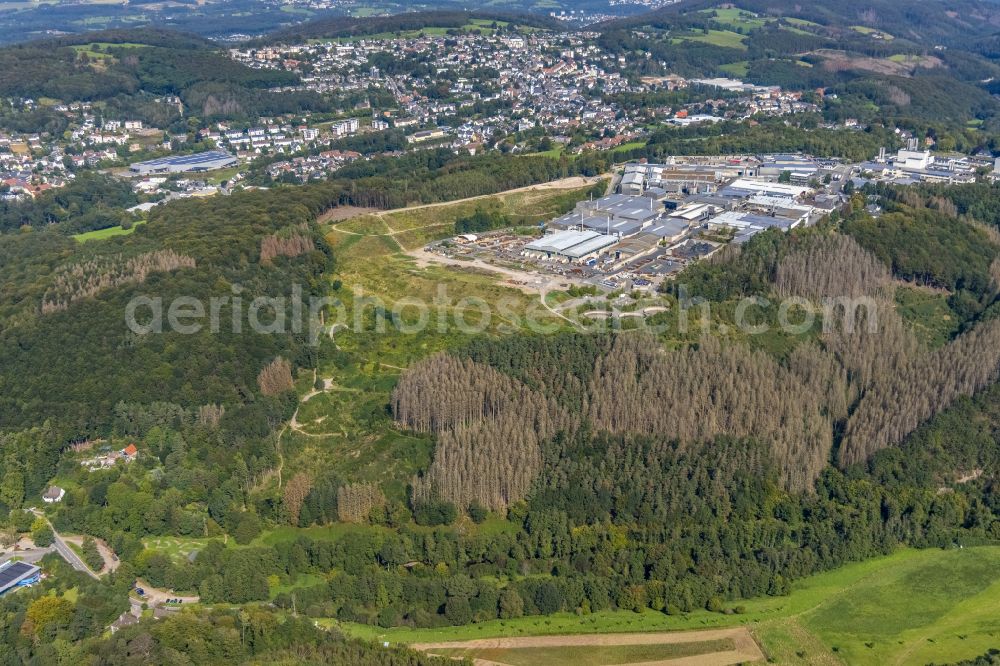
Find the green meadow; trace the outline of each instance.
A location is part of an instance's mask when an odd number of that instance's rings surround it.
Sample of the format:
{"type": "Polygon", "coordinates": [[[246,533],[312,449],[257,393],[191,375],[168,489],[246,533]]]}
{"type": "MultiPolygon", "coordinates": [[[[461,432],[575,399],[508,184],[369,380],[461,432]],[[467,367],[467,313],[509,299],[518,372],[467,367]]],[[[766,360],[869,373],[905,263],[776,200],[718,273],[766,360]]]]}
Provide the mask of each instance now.
{"type": "Polygon", "coordinates": [[[128,235],[134,232],[137,226],[144,223],[144,221],[137,221],[130,227],[126,229],[120,225],[73,235],[75,240],[81,243],[96,240],[103,240],[118,236],[128,235]]]}
{"type": "Polygon", "coordinates": [[[729,609],[740,608],[738,615],[700,611],[671,617],[657,612],[601,612],[585,615],[565,613],[434,629],[383,628],[325,620],[352,635],[392,643],[410,643],[540,635],[688,630],[747,625],[774,664],[840,664],[881,666],[953,662],[974,657],[1000,645],[1000,545],[958,549],[901,550],[889,556],[856,563],[798,581],[788,596],[760,598],[730,602],[729,609]]]}

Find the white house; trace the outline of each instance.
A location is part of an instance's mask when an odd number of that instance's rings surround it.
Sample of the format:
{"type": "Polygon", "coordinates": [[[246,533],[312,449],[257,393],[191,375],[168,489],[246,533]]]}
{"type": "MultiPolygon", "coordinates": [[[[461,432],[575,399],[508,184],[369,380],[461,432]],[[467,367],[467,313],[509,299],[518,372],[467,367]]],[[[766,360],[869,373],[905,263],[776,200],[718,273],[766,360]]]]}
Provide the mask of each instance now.
{"type": "Polygon", "coordinates": [[[57,486],[50,486],[42,496],[43,501],[46,503],[56,503],[61,501],[65,494],[65,490],[57,486]]]}

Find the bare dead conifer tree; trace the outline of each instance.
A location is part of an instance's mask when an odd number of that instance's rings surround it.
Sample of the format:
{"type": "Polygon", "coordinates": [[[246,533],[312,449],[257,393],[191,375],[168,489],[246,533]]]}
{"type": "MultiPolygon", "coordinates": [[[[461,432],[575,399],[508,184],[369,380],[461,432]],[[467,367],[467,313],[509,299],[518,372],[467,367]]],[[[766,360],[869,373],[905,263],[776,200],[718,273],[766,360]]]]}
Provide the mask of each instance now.
{"type": "Polygon", "coordinates": [[[385,505],[385,497],[379,488],[371,483],[355,483],[342,486],[337,490],[337,501],[338,517],[340,521],[345,522],[361,523],[367,521],[373,508],[385,505]]]}
{"type": "Polygon", "coordinates": [[[214,428],[218,426],[225,413],[225,409],[224,405],[209,404],[199,407],[197,419],[199,424],[204,427],[209,427],[214,428]]]}
{"type": "Polygon", "coordinates": [[[994,320],[981,324],[939,349],[912,357],[893,372],[880,372],[873,377],[872,384],[849,419],[839,456],[839,463],[844,466],[863,461],[879,450],[898,444],[924,422],[952,404],[958,397],[970,395],[1000,379],[1000,321],[994,320]]]}
{"type": "Polygon", "coordinates": [[[291,371],[291,366],[290,362],[279,356],[261,370],[257,379],[259,388],[264,395],[273,396],[294,389],[294,384],[291,371]]]}
{"type": "Polygon", "coordinates": [[[423,501],[438,495],[462,507],[474,501],[498,511],[525,496],[541,468],[540,443],[560,430],[571,430],[574,426],[567,414],[551,399],[491,367],[440,353],[416,365],[403,375],[393,394],[392,405],[398,422],[413,429],[438,435],[434,459],[427,473],[413,481],[414,501],[423,501]]]}
{"type": "Polygon", "coordinates": [[[312,251],[316,248],[313,239],[308,235],[307,230],[299,227],[292,231],[283,231],[263,237],[261,241],[260,260],[262,264],[268,264],[275,258],[280,256],[289,257],[295,257],[312,251]]]}
{"type": "Polygon", "coordinates": [[[892,277],[888,267],[850,237],[838,234],[811,238],[804,246],[790,253],[779,262],[775,279],[775,292],[782,297],[797,296],[818,300],[826,298],[854,298],[864,296],[876,298],[886,298],[892,295],[892,277]]]}
{"type": "Polygon", "coordinates": [[[126,259],[120,254],[95,258],[61,267],[54,272],[52,284],[43,297],[41,308],[43,314],[64,310],[73,302],[125,284],[142,284],[151,274],[195,267],[196,261],[192,258],[167,249],[145,253],[126,259]]]}
{"type": "MultiPolygon", "coordinates": [[[[740,345],[722,345],[715,338],[703,338],[698,348],[661,352],[651,340],[624,335],[617,340],[610,354],[598,362],[589,396],[589,420],[596,428],[613,433],[667,436],[689,446],[722,435],[743,438],[756,438],[771,445],[773,459],[781,466],[783,485],[792,490],[807,490],[826,463],[832,446],[831,418],[824,408],[825,395],[808,391],[804,380],[762,352],[753,352],[740,345]]],[[[826,382],[840,390],[835,381],[826,382]]]]}
{"type": "Polygon", "coordinates": [[[297,472],[285,485],[283,491],[283,504],[291,525],[297,525],[301,508],[312,487],[313,482],[311,476],[304,472],[297,472]]]}

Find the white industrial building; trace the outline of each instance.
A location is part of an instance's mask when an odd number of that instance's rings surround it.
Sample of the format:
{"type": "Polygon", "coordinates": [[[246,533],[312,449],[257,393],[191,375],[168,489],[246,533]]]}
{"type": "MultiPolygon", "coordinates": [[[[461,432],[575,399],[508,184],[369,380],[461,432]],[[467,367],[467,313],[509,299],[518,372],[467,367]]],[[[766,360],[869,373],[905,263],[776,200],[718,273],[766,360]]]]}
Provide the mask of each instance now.
{"type": "Polygon", "coordinates": [[[811,187],[786,183],[769,182],[760,180],[753,180],[745,178],[740,178],[729,184],[725,190],[744,193],[748,196],[759,194],[775,197],[783,197],[797,199],[812,191],[811,187]]]}
{"type": "Polygon", "coordinates": [[[909,170],[925,170],[934,162],[934,158],[929,151],[921,151],[902,149],[898,151],[893,163],[896,167],[909,170]]]}
{"type": "Polygon", "coordinates": [[[598,233],[593,231],[562,231],[547,235],[530,243],[525,246],[522,255],[531,258],[580,263],[599,256],[604,250],[618,242],[618,237],[598,233]]]}

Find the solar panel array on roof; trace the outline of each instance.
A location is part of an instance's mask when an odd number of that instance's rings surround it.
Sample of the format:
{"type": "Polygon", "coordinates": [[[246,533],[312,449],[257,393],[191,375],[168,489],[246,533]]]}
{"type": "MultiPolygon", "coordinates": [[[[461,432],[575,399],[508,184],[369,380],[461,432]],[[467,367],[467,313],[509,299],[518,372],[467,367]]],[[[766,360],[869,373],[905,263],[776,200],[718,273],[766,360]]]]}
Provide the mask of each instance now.
{"type": "Polygon", "coordinates": [[[15,586],[20,582],[33,576],[40,572],[40,568],[36,566],[22,561],[16,562],[8,562],[0,567],[0,594],[15,586]]]}
{"type": "Polygon", "coordinates": [[[233,165],[237,163],[237,159],[225,151],[214,150],[186,155],[172,155],[130,165],[130,172],[144,175],[154,173],[179,173],[187,171],[199,170],[204,171],[233,165]]]}

